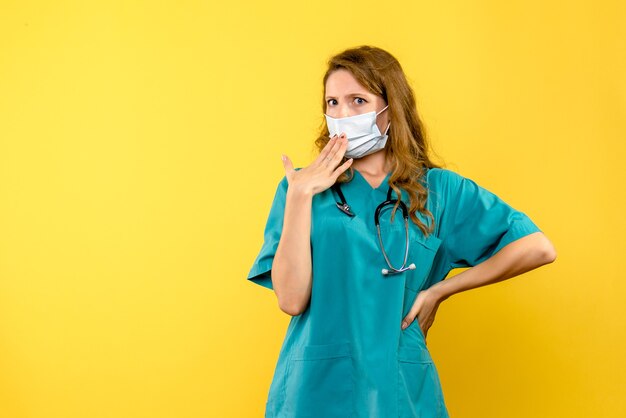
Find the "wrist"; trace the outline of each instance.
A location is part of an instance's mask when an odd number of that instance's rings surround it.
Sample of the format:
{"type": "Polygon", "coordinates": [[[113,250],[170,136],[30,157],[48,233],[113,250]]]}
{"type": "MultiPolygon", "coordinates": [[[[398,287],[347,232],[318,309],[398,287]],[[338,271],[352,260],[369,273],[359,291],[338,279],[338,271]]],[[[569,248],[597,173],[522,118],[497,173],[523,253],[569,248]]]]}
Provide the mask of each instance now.
{"type": "Polygon", "coordinates": [[[440,303],[448,299],[451,295],[446,291],[445,280],[442,280],[429,288],[428,291],[437,302],[440,303]]]}
{"type": "Polygon", "coordinates": [[[298,199],[305,199],[312,198],[313,194],[312,190],[302,185],[294,184],[293,185],[289,185],[287,192],[287,196],[292,196],[298,199]]]}

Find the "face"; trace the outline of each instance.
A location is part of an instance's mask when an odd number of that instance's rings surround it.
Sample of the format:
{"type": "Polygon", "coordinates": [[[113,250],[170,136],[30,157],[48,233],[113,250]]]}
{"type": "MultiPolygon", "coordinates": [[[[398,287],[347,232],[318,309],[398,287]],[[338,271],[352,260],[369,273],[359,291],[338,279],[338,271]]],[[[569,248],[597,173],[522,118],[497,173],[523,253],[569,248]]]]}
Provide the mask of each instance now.
{"type": "MultiPolygon", "coordinates": [[[[341,118],[356,115],[373,111],[380,112],[387,104],[382,97],[369,92],[365,87],[360,84],[348,70],[343,69],[339,69],[331,73],[327,79],[326,86],[326,114],[334,118],[341,118]]],[[[388,113],[389,107],[377,116],[377,123],[380,133],[384,132],[387,126],[388,120],[388,113]]]]}

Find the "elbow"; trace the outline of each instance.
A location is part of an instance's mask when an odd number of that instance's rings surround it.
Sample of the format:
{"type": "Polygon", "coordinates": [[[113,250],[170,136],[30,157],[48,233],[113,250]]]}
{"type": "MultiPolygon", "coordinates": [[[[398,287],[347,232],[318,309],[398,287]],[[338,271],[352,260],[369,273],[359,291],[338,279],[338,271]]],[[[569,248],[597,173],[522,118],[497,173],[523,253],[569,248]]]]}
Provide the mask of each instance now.
{"type": "Polygon", "coordinates": [[[308,307],[310,299],[310,291],[303,293],[297,292],[293,292],[283,293],[285,292],[276,293],[277,295],[279,308],[284,312],[292,316],[296,316],[302,314],[308,307]]]}
{"type": "Polygon", "coordinates": [[[307,309],[307,304],[302,303],[297,301],[287,300],[279,298],[278,301],[279,307],[282,311],[291,316],[296,316],[301,314],[307,309]]]}
{"type": "Polygon", "coordinates": [[[291,316],[295,316],[299,315],[307,309],[308,305],[308,300],[305,300],[304,296],[301,296],[288,291],[287,289],[282,288],[279,290],[275,285],[274,289],[277,299],[280,310],[291,316]]]}
{"type": "Polygon", "coordinates": [[[552,263],[556,260],[557,254],[556,250],[554,246],[551,241],[546,238],[543,244],[540,249],[541,257],[543,261],[543,264],[547,264],[552,263]]]}
{"type": "Polygon", "coordinates": [[[287,274],[277,265],[272,271],[272,277],[274,284],[274,290],[277,297],[279,309],[291,316],[296,316],[301,314],[308,308],[311,292],[311,277],[306,281],[300,280],[296,277],[287,274]]]}

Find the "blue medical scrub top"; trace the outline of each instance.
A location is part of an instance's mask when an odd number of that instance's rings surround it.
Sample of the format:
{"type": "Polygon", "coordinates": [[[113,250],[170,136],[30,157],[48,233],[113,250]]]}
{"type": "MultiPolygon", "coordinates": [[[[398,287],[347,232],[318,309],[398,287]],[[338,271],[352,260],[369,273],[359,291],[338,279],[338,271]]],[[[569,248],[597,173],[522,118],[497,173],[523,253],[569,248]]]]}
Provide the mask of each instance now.
{"type": "MultiPolygon", "coordinates": [[[[292,316],[281,348],[265,406],[265,418],[403,417],[449,418],[439,377],[417,320],[403,331],[400,325],[419,292],[444,279],[452,268],[470,267],[483,262],[512,241],[540,230],[526,214],[513,208],[498,197],[470,179],[444,168],[431,168],[419,179],[429,190],[427,206],[435,218],[435,229],[427,238],[410,219],[410,246],[407,264],[416,263],[416,269],[384,277],[380,270],[388,267],[380,248],[374,221],[374,210],[386,197],[390,172],[379,187],[373,188],[356,169],[351,181],[341,184],[342,191],[355,216],[350,218],[336,207],[337,196],[329,189],[313,196],[311,229],[312,285],[310,304],[301,315],[292,316]]],[[[264,231],[264,241],[248,275],[248,280],[273,290],[270,272],[281,234],[288,181],[284,176],[278,185],[264,231]]],[[[383,244],[393,267],[402,266],[405,249],[405,232],[402,214],[399,208],[392,224],[390,218],[393,206],[389,205],[381,214],[380,224],[383,244]]],[[[416,213],[423,223],[429,225],[429,217],[416,213]]],[[[409,196],[403,189],[403,200],[408,206],[409,196]]]]}

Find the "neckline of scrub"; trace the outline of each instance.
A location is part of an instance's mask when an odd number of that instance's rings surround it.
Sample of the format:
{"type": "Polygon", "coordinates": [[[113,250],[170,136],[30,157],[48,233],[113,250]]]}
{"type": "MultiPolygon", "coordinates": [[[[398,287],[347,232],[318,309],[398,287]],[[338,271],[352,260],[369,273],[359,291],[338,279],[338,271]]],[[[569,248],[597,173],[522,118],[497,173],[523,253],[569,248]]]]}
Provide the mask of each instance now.
{"type": "Polygon", "coordinates": [[[381,190],[384,188],[388,187],[388,180],[391,176],[391,172],[388,172],[387,174],[379,186],[375,188],[370,184],[367,180],[357,169],[352,169],[355,173],[355,177],[359,177],[363,183],[365,183],[371,191],[376,191],[381,190]]]}

